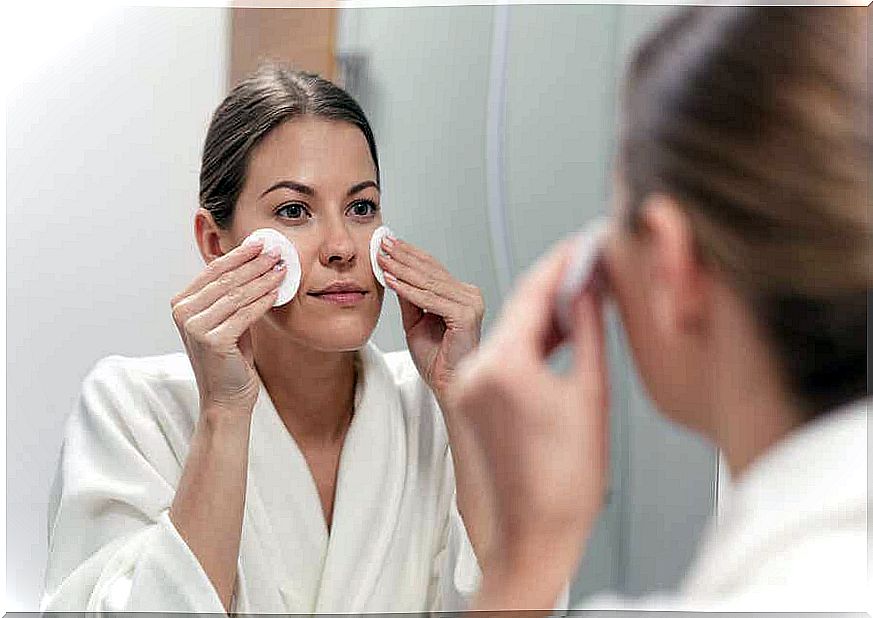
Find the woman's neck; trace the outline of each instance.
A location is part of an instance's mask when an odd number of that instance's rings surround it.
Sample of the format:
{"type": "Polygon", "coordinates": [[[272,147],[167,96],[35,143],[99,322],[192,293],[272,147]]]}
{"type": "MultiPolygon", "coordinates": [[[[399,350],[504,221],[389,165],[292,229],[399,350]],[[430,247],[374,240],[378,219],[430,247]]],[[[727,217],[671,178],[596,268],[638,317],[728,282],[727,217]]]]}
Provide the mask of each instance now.
{"type": "Polygon", "coordinates": [[[715,441],[726,459],[732,479],[738,479],[765,453],[799,426],[800,422],[797,410],[778,393],[765,392],[756,385],[747,381],[745,389],[725,387],[714,392],[721,394],[719,402],[715,404],[716,416],[720,421],[716,429],[715,441]]]}
{"type": "Polygon", "coordinates": [[[734,298],[724,297],[720,303],[724,308],[720,315],[722,327],[714,342],[710,356],[712,369],[706,387],[706,403],[711,415],[708,422],[710,437],[723,454],[728,464],[732,478],[737,479],[762,455],[801,424],[803,416],[786,388],[775,357],[747,309],[734,298]]]}
{"type": "Polygon", "coordinates": [[[344,436],[350,422],[353,411],[356,377],[355,358],[356,352],[322,352],[273,336],[259,336],[257,331],[252,329],[252,342],[257,370],[283,423],[301,447],[308,446],[322,446],[340,441],[344,436]]]}

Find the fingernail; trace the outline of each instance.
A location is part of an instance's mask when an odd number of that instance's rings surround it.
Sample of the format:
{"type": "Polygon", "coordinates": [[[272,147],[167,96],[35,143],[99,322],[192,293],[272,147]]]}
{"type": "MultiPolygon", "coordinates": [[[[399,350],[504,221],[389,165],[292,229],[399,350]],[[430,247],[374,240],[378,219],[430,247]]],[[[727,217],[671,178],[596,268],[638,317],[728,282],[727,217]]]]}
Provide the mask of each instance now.
{"type": "Polygon", "coordinates": [[[397,281],[396,277],[391,274],[391,273],[387,272],[383,272],[384,278],[388,281],[394,283],[398,282],[397,281]]]}
{"type": "Polygon", "coordinates": [[[388,247],[393,247],[396,239],[390,236],[391,235],[387,235],[383,237],[382,242],[388,247]]]}
{"type": "Polygon", "coordinates": [[[273,271],[280,271],[284,270],[286,266],[284,261],[280,261],[275,265],[273,267],[273,271]]]}
{"type": "Polygon", "coordinates": [[[267,253],[270,257],[274,258],[278,258],[281,256],[281,252],[279,248],[275,247],[270,249],[267,253]]]}

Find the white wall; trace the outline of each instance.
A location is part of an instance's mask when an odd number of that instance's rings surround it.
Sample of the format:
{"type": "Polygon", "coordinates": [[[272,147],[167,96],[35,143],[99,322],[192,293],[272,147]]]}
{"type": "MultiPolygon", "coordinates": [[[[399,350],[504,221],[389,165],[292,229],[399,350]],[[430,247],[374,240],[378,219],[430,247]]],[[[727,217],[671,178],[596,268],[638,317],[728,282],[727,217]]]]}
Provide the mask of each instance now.
{"type": "Polygon", "coordinates": [[[150,8],[108,10],[83,30],[60,28],[69,38],[48,66],[31,71],[9,97],[7,111],[7,550],[6,611],[37,611],[47,550],[46,501],[60,446],[64,419],[74,403],[81,379],[97,359],[111,353],[138,355],[163,353],[182,349],[169,314],[169,300],[198,270],[201,262],[194,247],[191,220],[196,207],[200,149],[211,112],[224,95],[227,68],[228,18],[225,9],[150,8]]]}

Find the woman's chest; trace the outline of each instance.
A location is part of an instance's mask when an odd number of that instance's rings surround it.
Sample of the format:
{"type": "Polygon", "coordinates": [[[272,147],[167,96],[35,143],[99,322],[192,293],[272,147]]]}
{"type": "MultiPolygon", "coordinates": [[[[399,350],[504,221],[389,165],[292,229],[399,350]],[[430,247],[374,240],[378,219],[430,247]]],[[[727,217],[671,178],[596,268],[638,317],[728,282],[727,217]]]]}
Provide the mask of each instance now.
{"type": "Polygon", "coordinates": [[[370,486],[360,488],[361,492],[330,479],[330,466],[313,464],[310,488],[304,482],[294,491],[281,491],[250,478],[245,515],[240,565],[247,611],[268,612],[334,613],[348,611],[401,612],[426,610],[431,592],[434,561],[439,553],[447,514],[434,484],[423,480],[413,469],[403,472],[399,489],[395,490],[389,478],[372,477],[370,486]],[[327,494],[334,487],[334,498],[322,500],[321,484],[327,494]],[[331,503],[333,510],[329,528],[323,512],[328,513],[331,503]],[[323,473],[323,483],[317,479],[323,473]]]}
{"type": "Polygon", "coordinates": [[[453,491],[451,479],[446,476],[447,444],[426,419],[406,415],[388,393],[375,402],[365,397],[340,449],[323,449],[313,452],[293,440],[273,410],[266,406],[254,412],[240,569],[245,612],[316,613],[407,611],[421,611],[426,608],[434,557],[438,554],[453,491]]]}
{"type": "Polygon", "coordinates": [[[302,451],[317,494],[317,495],[328,532],[332,525],[338,473],[341,451],[340,446],[332,446],[313,449],[306,449],[302,451]]]}

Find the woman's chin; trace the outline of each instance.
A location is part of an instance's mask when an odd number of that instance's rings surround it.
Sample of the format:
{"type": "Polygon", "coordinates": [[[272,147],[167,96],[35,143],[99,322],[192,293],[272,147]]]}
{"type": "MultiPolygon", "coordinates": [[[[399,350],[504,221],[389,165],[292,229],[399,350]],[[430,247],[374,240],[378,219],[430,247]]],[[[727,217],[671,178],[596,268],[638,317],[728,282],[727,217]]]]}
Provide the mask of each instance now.
{"type": "Polygon", "coordinates": [[[347,323],[340,321],[334,321],[333,323],[315,326],[300,334],[302,339],[312,348],[325,352],[345,352],[358,350],[365,346],[375,328],[376,323],[360,323],[354,320],[347,323]]]}
{"type": "Polygon", "coordinates": [[[322,352],[349,352],[359,350],[364,347],[369,339],[369,335],[365,337],[352,337],[321,339],[315,341],[311,341],[310,346],[311,347],[322,352]]]}
{"type": "Polygon", "coordinates": [[[346,352],[358,350],[365,346],[377,326],[381,311],[381,302],[368,306],[351,309],[327,311],[320,307],[315,312],[308,306],[301,307],[293,304],[275,309],[267,318],[275,334],[283,333],[298,344],[311,349],[323,352],[346,352]]]}

